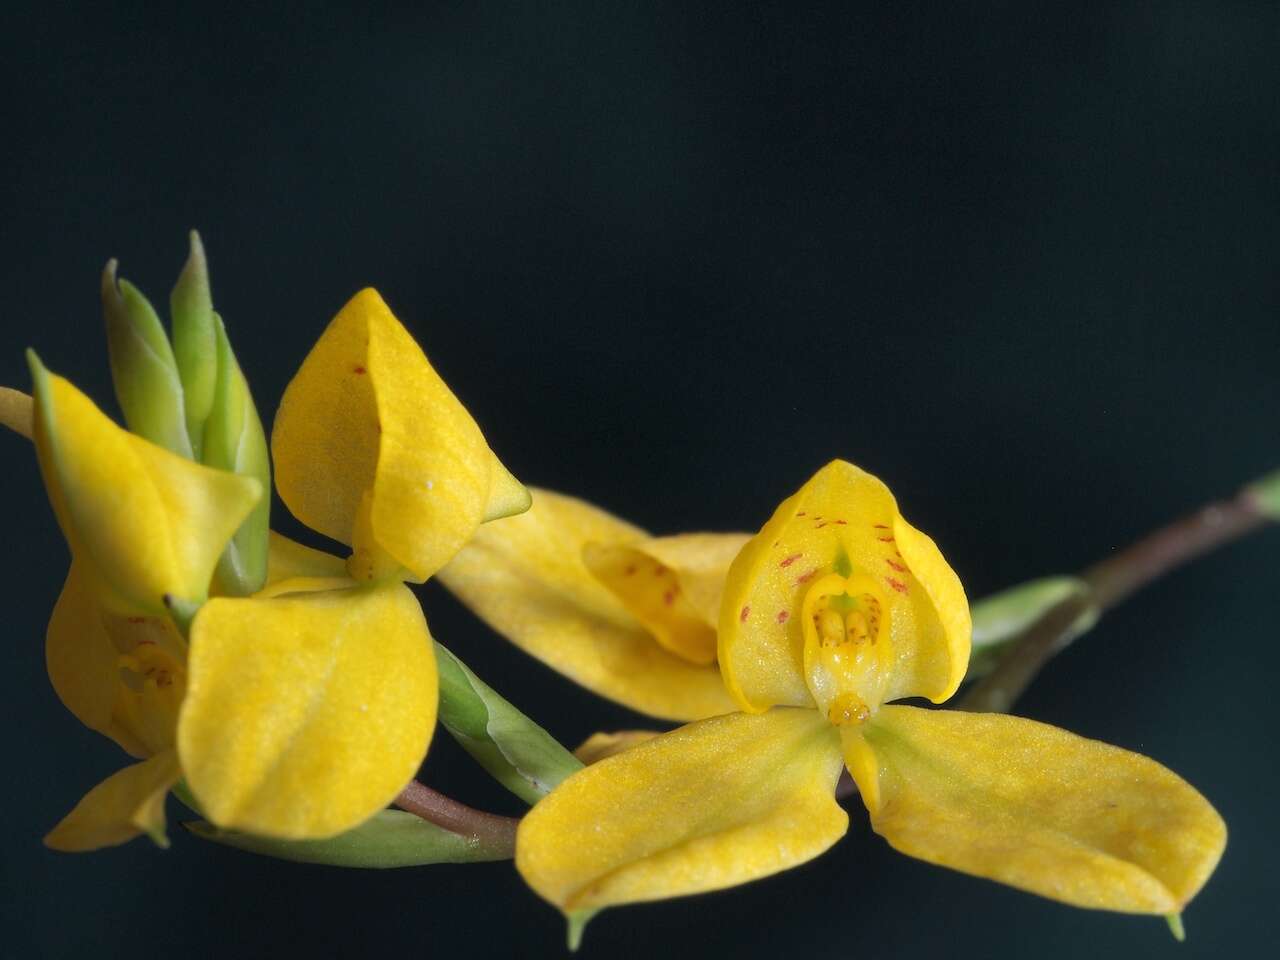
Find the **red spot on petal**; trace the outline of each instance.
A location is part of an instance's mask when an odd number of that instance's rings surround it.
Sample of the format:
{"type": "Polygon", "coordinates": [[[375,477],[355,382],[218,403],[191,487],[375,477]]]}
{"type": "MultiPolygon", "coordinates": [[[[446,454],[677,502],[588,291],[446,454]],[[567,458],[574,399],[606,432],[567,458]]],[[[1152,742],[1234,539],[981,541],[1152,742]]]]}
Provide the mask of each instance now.
{"type": "Polygon", "coordinates": [[[655,568],[654,572],[656,576],[663,576],[666,572],[666,568],[659,563],[655,568]]]}
{"type": "Polygon", "coordinates": [[[353,372],[358,375],[362,375],[366,373],[366,367],[358,365],[353,368],[353,372]]]}
{"type": "Polygon", "coordinates": [[[824,527],[828,525],[828,521],[822,521],[815,524],[815,529],[819,529],[824,527]]]}
{"type": "Polygon", "coordinates": [[[886,537],[882,537],[876,538],[879,542],[886,542],[884,543],[894,542],[894,537],[890,536],[886,537]]]}
{"type": "Polygon", "coordinates": [[[131,616],[127,618],[127,622],[134,624],[139,624],[144,623],[146,618],[139,616],[131,616]]]}
{"type": "Polygon", "coordinates": [[[814,577],[814,576],[818,571],[817,567],[805,573],[796,580],[796,585],[804,584],[814,577]]]}
{"type": "Polygon", "coordinates": [[[886,578],[887,584],[893,589],[901,593],[905,594],[908,592],[908,588],[906,584],[893,578],[886,578]]]}
{"type": "Polygon", "coordinates": [[[634,564],[630,564],[625,568],[624,573],[625,576],[633,576],[636,572],[636,567],[634,564]]]}
{"type": "Polygon", "coordinates": [[[891,529],[887,525],[881,524],[874,524],[873,527],[875,529],[891,529]]]}
{"type": "Polygon", "coordinates": [[[801,558],[802,554],[798,553],[789,556],[785,558],[780,562],[779,566],[783,568],[789,567],[791,565],[797,560],[801,558]]]}
{"type": "Polygon", "coordinates": [[[740,612],[740,622],[746,622],[749,616],[750,612],[750,605],[744,605],[740,612]]]}
{"type": "Polygon", "coordinates": [[[675,589],[668,589],[663,595],[663,601],[665,605],[670,606],[674,603],[675,595],[675,589]]]}
{"type": "Polygon", "coordinates": [[[802,517],[806,516],[806,511],[800,511],[796,513],[796,517],[802,517]]]}
{"type": "Polygon", "coordinates": [[[847,521],[843,519],[838,519],[833,522],[838,525],[847,525],[847,521]]]}
{"type": "Polygon", "coordinates": [[[886,558],[886,563],[893,569],[899,572],[907,572],[907,567],[903,564],[891,559],[886,558]]]}
{"type": "Polygon", "coordinates": [[[783,610],[777,614],[776,619],[779,624],[785,623],[789,618],[789,611],[783,610]]]}

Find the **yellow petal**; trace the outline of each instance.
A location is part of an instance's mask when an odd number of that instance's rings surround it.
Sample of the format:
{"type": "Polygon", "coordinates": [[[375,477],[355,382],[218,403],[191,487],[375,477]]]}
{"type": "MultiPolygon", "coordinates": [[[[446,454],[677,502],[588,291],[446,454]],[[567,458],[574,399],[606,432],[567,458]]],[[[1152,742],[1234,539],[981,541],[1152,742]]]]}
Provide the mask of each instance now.
{"type": "Polygon", "coordinates": [[[179,719],[178,746],[186,779],[208,819],[220,827],[289,839],[327,837],[349,829],[386,806],[415,774],[426,751],[436,721],[437,677],[430,636],[415,597],[402,583],[387,583],[368,587],[292,595],[276,599],[216,598],[204,605],[192,623],[187,696],[179,719]]]}
{"type": "Polygon", "coordinates": [[[36,400],[35,443],[48,494],[73,555],[103,603],[122,612],[164,613],[166,596],[196,604],[206,596],[213,570],[225,546],[263,492],[259,481],[198,465],[139,438],[118,427],[66,380],[49,373],[35,363],[36,400]]]}
{"type": "Polygon", "coordinates": [[[866,743],[853,728],[844,728],[851,769],[871,813],[873,827],[897,849],[912,856],[1078,906],[1136,913],[1166,914],[1179,912],[1209,878],[1223,851],[1227,834],[1221,818],[1201,795],[1178,776],[1148,758],[1047,725],[1016,717],[888,706],[862,728],[866,743]]]}
{"type": "Polygon", "coordinates": [[[832,797],[841,766],[838,734],[815,711],[782,709],[763,715],[732,714],[694,723],[588,767],[563,782],[523,819],[517,837],[516,866],[532,889],[566,913],[708,891],[736,885],[796,866],[822,853],[845,833],[848,817],[832,797]]]}
{"type": "Polygon", "coordinates": [[[324,551],[305,546],[271,530],[269,538],[267,585],[299,577],[330,578],[341,578],[347,575],[345,561],[324,551]]]}
{"type": "Polygon", "coordinates": [[[29,395],[8,387],[0,387],[0,424],[28,439],[32,439],[33,419],[33,401],[29,395]]]}
{"type": "Polygon", "coordinates": [[[634,545],[587,543],[582,554],[585,565],[655,637],[669,651],[693,663],[708,664],[716,662],[716,627],[725,577],[730,564],[750,535],[697,533],[647,539],[634,545]]]}
{"type": "Polygon", "coordinates": [[[164,803],[168,790],[179,780],[180,772],[174,751],[166,751],[114,774],[92,789],[79,803],[43,840],[52,849],[68,852],[86,851],[121,844],[146,832],[159,846],[168,847],[165,829],[164,803]]]}
{"type": "Polygon", "coordinates": [[[587,688],[641,712],[666,719],[687,720],[728,712],[734,708],[714,667],[695,665],[666,651],[585,566],[581,556],[585,543],[630,544],[645,538],[643,531],[581,500],[543,490],[533,490],[534,504],[527,513],[481,527],[472,540],[436,578],[493,628],[532,655],[587,688]]]}
{"type": "Polygon", "coordinates": [[[635,730],[626,730],[614,732],[598,732],[593,734],[573,751],[575,757],[584,764],[589,765],[623,752],[631,748],[661,735],[659,731],[635,730]]]}
{"type": "Polygon", "coordinates": [[[351,573],[362,579],[403,566],[420,582],[430,576],[468,540],[482,520],[518,510],[528,497],[490,451],[478,426],[428,362],[421,350],[374,289],[365,289],[344,306],[320,338],[287,389],[277,414],[271,441],[279,493],[290,510],[307,525],[336,540],[356,547],[351,573]],[[368,498],[363,518],[360,506],[368,498]]]}
{"type": "Polygon", "coordinates": [[[73,563],[51,617],[46,636],[46,665],[54,689],[62,703],[86,726],[110,738],[135,757],[146,757],[150,752],[135,734],[120,719],[118,705],[122,690],[120,671],[120,655],[104,625],[102,610],[75,564],[73,563]]]}
{"type": "Polygon", "coordinates": [[[968,611],[959,583],[930,540],[902,521],[892,494],[881,481],[849,463],[835,460],[816,473],[797,493],[782,503],[762,530],[745,547],[729,569],[719,623],[719,660],[726,684],[743,710],[760,711],[776,704],[808,705],[814,702],[806,678],[801,610],[808,589],[835,571],[872,585],[884,604],[893,665],[877,688],[884,700],[921,695],[939,702],[952,694],[966,670],[969,644],[968,611]]]}

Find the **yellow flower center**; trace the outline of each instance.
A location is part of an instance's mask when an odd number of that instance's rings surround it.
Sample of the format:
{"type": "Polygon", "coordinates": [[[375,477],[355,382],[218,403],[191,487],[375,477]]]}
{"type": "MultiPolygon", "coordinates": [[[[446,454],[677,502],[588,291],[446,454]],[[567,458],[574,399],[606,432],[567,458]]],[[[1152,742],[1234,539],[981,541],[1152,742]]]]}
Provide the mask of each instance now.
{"type": "Polygon", "coordinates": [[[832,572],[811,585],[803,597],[801,613],[806,681],[812,695],[831,723],[841,726],[863,723],[879,705],[888,670],[893,658],[889,633],[885,626],[885,615],[888,605],[878,585],[866,574],[854,572],[847,576],[832,572]]]}

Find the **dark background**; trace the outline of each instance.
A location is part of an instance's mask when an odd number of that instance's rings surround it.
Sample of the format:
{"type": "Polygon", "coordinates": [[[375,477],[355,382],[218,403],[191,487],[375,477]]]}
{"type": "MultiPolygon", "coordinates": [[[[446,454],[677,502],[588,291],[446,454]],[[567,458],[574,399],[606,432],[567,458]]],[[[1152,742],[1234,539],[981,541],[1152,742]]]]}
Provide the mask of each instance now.
{"type": "MultiPolygon", "coordinates": [[[[96,278],[107,256],[161,304],[184,258],[186,228],[200,227],[210,251],[216,299],[266,418],[322,325],[358,287],[378,286],[522,480],[584,495],[658,532],[755,527],[825,459],[846,456],[888,480],[911,519],[938,540],[974,598],[1027,577],[1082,567],[1159,523],[1278,464],[1278,19],[1274,3],[1008,3],[817,8],[744,2],[721,14],[693,4],[425,4],[373,13],[363,4],[166,12],[127,5],[44,6],[0,20],[3,96],[0,383],[27,386],[23,347],[110,405],[96,278]]],[[[1056,662],[1020,703],[1019,712],[1150,754],[1198,785],[1228,819],[1232,840],[1218,873],[1185,915],[1191,940],[1178,947],[1159,920],[1080,911],[905,859],[869,832],[855,800],[850,836],[814,864],[736,891],[603,913],[588,930],[584,956],[917,957],[1235,956],[1274,940],[1277,766],[1274,712],[1280,536],[1269,530],[1151,588],[1056,662]]],[[[473,956],[561,955],[562,923],[504,864],[373,873],[289,865],[205,845],[176,829],[168,853],[144,842],[81,857],[46,852],[39,837],[124,756],[62,709],[44,676],[42,637],[67,561],[26,442],[1,436],[6,659],[0,703],[0,754],[7,769],[0,868],[2,955],[20,957],[441,955],[464,944],[473,956]]],[[[566,742],[638,721],[528,660],[429,584],[422,593],[435,634],[566,742]]],[[[423,776],[478,806],[516,810],[442,735],[423,776]]]]}

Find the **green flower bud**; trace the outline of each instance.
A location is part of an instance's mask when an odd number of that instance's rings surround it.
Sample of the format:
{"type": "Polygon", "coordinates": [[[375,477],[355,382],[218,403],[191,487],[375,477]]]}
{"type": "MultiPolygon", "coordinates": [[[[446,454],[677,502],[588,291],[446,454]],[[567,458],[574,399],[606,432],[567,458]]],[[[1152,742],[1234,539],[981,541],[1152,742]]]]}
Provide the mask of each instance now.
{"type": "MultiPolygon", "coordinates": [[[[221,318],[213,312],[216,370],[215,391],[203,432],[203,461],[206,465],[258,479],[265,490],[271,490],[270,463],[265,434],[247,383],[232,350],[221,318]]],[[[266,578],[269,529],[270,498],[264,495],[233,537],[219,563],[216,576],[223,592],[235,595],[248,595],[262,588],[266,578]]]]}
{"type": "Polygon", "coordinates": [[[190,458],[192,454],[184,413],[184,392],[174,355],[159,317],[144,295],[126,281],[116,281],[117,261],[113,259],[106,264],[102,274],[101,293],[113,381],[117,397],[130,431],[175,453],[190,458]]]}
{"type": "Polygon", "coordinates": [[[217,335],[205,252],[198,233],[194,229],[189,233],[190,253],[170,296],[173,348],[177,369],[185,394],[185,410],[187,430],[196,459],[201,458],[207,421],[213,409],[218,376],[217,335]]]}

